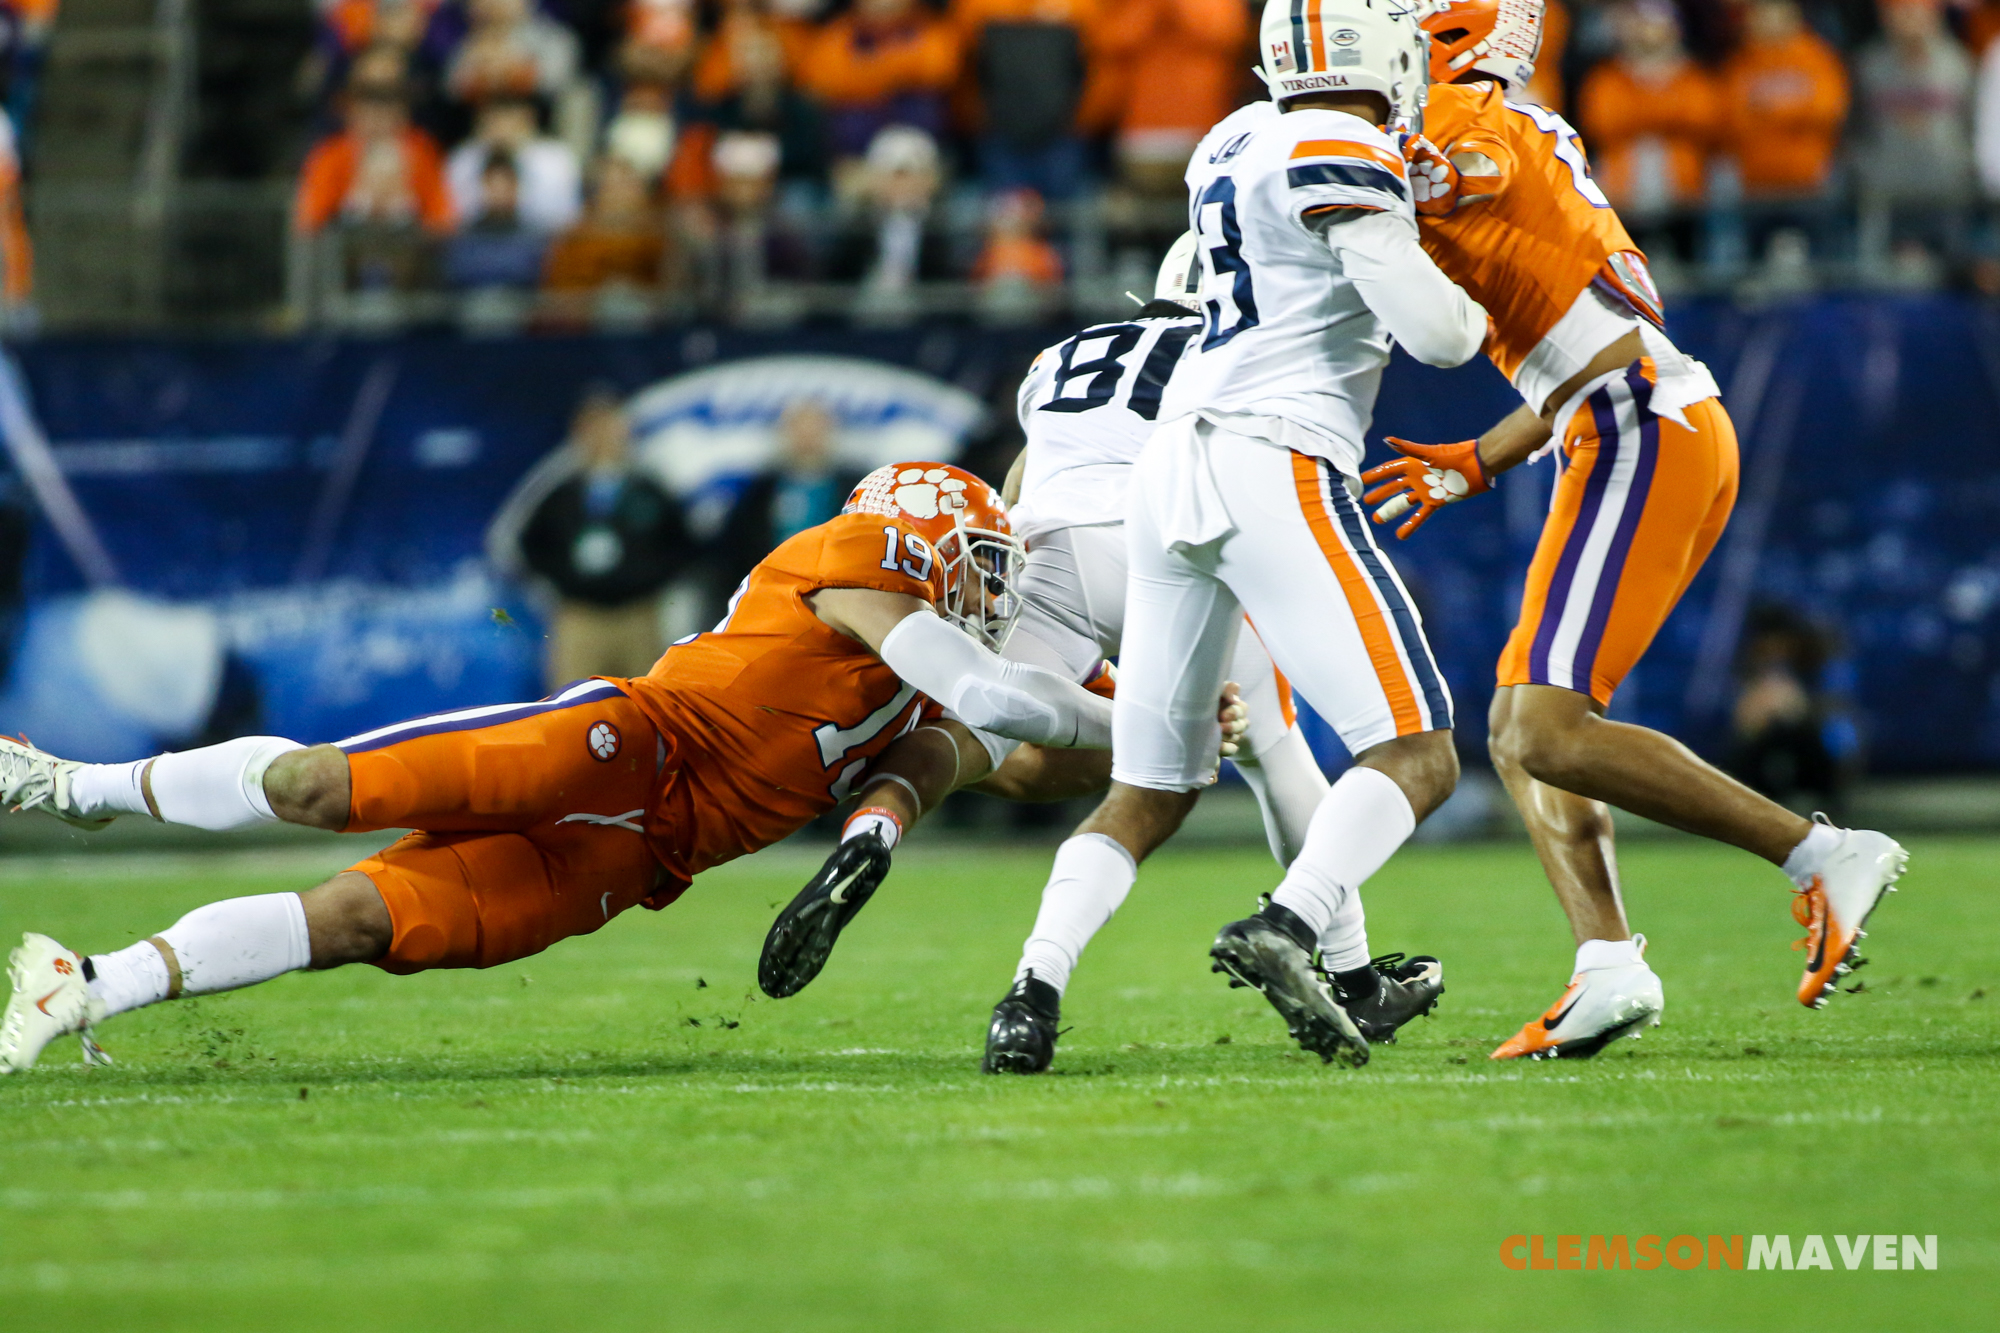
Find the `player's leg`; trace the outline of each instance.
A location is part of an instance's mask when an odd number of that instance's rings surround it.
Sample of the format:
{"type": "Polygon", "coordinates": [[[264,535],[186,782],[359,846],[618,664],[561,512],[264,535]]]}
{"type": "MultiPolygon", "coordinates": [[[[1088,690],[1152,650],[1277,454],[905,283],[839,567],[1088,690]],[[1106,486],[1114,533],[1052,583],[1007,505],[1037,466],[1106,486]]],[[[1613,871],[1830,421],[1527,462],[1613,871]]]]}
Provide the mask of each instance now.
{"type": "Polygon", "coordinates": [[[1240,634],[1228,676],[1238,684],[1249,715],[1247,735],[1232,761],[1258,801],[1270,849],[1281,868],[1289,867],[1302,847],[1313,815],[1330,786],[1298,725],[1289,684],[1277,670],[1251,625],[1240,634]]]}
{"type": "Polygon", "coordinates": [[[1431,656],[1416,608],[1371,532],[1341,474],[1317,459],[1246,441],[1235,449],[1230,479],[1223,483],[1239,528],[1225,548],[1220,572],[1237,592],[1277,666],[1315,706],[1358,758],[1315,808],[1301,851],[1260,916],[1225,927],[1223,937],[1274,931],[1319,952],[1348,1009],[1382,1037],[1434,1003],[1442,988],[1441,969],[1420,964],[1416,985],[1371,968],[1359,888],[1452,791],[1457,775],[1448,690],[1431,656]]]}
{"type": "MultiPolygon", "coordinates": [[[[214,831],[231,831],[280,821],[331,830],[403,827],[453,829],[517,827],[540,795],[519,783],[520,766],[474,760],[428,765],[422,781],[413,782],[405,757],[421,763],[428,750],[457,749],[454,738],[567,709],[588,708],[622,694],[614,684],[593,680],[579,683],[543,701],[459,710],[399,722],[331,745],[308,746],[280,737],[243,737],[216,745],[119,764],[88,764],[61,759],[18,742],[0,739],[0,803],[22,810],[40,810],[77,827],[99,829],[121,814],[145,815],[162,822],[214,831]],[[349,756],[381,755],[383,762],[369,761],[381,780],[366,786],[356,806],[349,756]]],[[[495,738],[489,760],[517,742],[503,734],[495,738]]]]}
{"type": "Polygon", "coordinates": [[[53,1037],[87,1029],[118,1012],[179,996],[242,988],[298,969],[370,961],[397,973],[455,966],[487,966],[530,955],[569,935],[586,933],[657,889],[658,866],[645,845],[644,822],[658,779],[662,745],[635,702],[612,686],[561,705],[510,711],[491,727],[457,727],[455,722],[358,742],[354,755],[339,756],[352,769],[353,827],[407,826],[422,817],[444,824],[512,823],[523,832],[414,833],[308,893],[262,895],[209,904],[140,943],[86,961],[45,936],[29,935],[12,957],[13,993],[0,1024],[0,1070],[25,1069],[53,1037]]]}
{"type": "Polygon", "coordinates": [[[89,1029],[123,1012],[180,997],[210,994],[259,984],[291,971],[375,960],[390,947],[390,918],[381,896],[366,877],[349,870],[308,892],[259,895],[215,902],[193,910],[157,934],[125,948],[83,957],[44,935],[28,934],[10,956],[12,997],[0,1026],[0,1074],[21,1071],[32,1065],[50,1041],[70,1033],[82,1034],[86,1063],[109,1063],[89,1029]]]}
{"type": "Polygon", "coordinates": [[[1521,617],[1502,660],[1490,745],[1572,922],[1579,945],[1577,981],[1544,1019],[1530,1024],[1495,1055],[1545,1053],[1574,1038],[1576,1054],[1590,1054],[1609,1039],[1592,1027],[1600,1022],[1623,1031],[1657,1019],[1661,993],[1623,919],[1606,817],[1589,806],[1603,802],[1748,849],[1785,868],[1800,888],[1813,951],[1799,995],[1816,1003],[1843,969],[1862,921],[1901,868],[1902,850],[1879,834],[1818,828],[1711,767],[1670,737],[1603,717],[1612,693],[1646,648],[1718,540],[1735,499],[1737,454],[1733,428],[1714,399],[1688,409],[1686,428],[1650,412],[1650,368],[1643,362],[1591,385],[1567,432],[1565,469],[1528,580],[1521,617]]]}
{"type": "Polygon", "coordinates": [[[1084,948],[1122,903],[1136,880],[1138,863],[1173,834],[1217,768],[1220,732],[1215,705],[1241,624],[1240,610],[1230,591],[1203,568],[1198,555],[1169,551],[1149,508],[1135,496],[1125,535],[1129,561],[1120,649],[1121,667],[1114,711],[1114,757],[1111,788],[1098,807],[1059,848],[1011,988],[994,1011],[982,1067],[988,1072],[1039,1073],[1052,1061],[1062,993],[1084,948]]]}

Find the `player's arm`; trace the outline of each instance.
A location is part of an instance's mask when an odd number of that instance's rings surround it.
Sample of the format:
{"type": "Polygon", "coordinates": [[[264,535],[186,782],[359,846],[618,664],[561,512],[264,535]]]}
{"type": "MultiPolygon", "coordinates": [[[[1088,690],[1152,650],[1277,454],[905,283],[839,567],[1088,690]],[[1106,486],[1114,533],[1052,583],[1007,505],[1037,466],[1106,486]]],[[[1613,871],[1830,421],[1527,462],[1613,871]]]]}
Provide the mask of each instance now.
{"type": "Polygon", "coordinates": [[[940,703],[967,724],[1011,740],[1067,748],[1109,748],[1111,722],[1111,702],[1054,673],[1028,664],[1006,661],[935,614],[931,605],[915,595],[864,588],[825,588],[810,599],[821,621],[865,644],[904,681],[940,703]]]}
{"type": "Polygon", "coordinates": [[[1001,496],[1004,503],[1011,507],[1018,503],[1024,480],[1028,449],[1024,446],[1017,454],[1003,481],[1001,496]]]}
{"type": "Polygon", "coordinates": [[[1487,336],[1489,321],[1486,309],[1445,276],[1420,246],[1415,222],[1407,215],[1391,211],[1347,207],[1315,210],[1303,219],[1319,231],[1366,303],[1400,345],[1420,361],[1445,368],[1460,365],[1478,353],[1487,336]]]}

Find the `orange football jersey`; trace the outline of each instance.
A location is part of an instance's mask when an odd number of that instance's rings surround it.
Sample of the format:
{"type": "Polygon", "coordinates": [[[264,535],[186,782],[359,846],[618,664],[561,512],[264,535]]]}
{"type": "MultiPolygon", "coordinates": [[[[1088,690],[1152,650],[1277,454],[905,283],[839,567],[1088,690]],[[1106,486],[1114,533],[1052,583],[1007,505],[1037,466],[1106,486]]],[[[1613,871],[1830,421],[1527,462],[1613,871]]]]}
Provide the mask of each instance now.
{"type": "MultiPolygon", "coordinates": [[[[1433,85],[1424,114],[1424,133],[1447,157],[1476,151],[1491,159],[1500,170],[1496,194],[1439,218],[1420,216],[1421,243],[1442,271],[1488,310],[1496,328],[1486,350],[1493,363],[1512,380],[1521,363],[1594,281],[1602,280],[1644,317],[1659,322],[1657,302],[1642,263],[1612,262],[1616,255],[1639,253],[1606,196],[1592,179],[1577,133],[1560,117],[1542,108],[1506,102],[1498,84],[1433,85]]],[[[1467,182],[1467,193],[1488,193],[1488,187],[1467,182]]]]}
{"type": "Polygon", "coordinates": [[[668,757],[654,848],[669,868],[687,877],[780,840],[839,802],[864,770],[891,742],[942,710],[904,682],[866,646],[821,622],[807,599],[821,589],[841,587],[870,588],[916,596],[934,604],[943,592],[943,566],[927,540],[894,518],[877,514],[844,514],[788,539],[750,573],[717,628],[674,643],[648,674],[625,683],[651,721],[679,743],[668,757]]]}

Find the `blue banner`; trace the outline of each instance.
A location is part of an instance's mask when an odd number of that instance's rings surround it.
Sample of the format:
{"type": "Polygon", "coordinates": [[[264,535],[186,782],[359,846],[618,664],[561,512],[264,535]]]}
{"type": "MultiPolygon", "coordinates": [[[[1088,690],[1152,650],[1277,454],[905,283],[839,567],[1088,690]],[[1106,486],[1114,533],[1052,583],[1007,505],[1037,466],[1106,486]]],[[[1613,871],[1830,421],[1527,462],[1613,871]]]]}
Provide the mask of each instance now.
{"type": "MultiPolygon", "coordinates": [[[[759,357],[846,357],[903,368],[920,404],[899,409],[862,393],[870,421],[913,423],[959,441],[970,464],[996,476],[1017,446],[1012,392],[1031,355],[1067,330],[950,327],[868,332],[831,328],[771,333],[700,330],[641,337],[251,341],[47,340],[18,348],[33,413],[118,575],[118,589],[92,589],[51,528],[38,523],[24,572],[26,602],[0,704],[0,727],[84,758],[111,758],[191,741],[247,676],[262,729],[316,742],[414,713],[539,695],[540,626],[518,590],[495,583],[481,554],[485,527],[516,483],[560,442],[579,394],[597,382],[669,407],[673,422],[708,418],[658,386],[674,377],[759,357]]],[[[1714,370],[1743,440],[1743,491],[1731,530],[1613,709],[1713,750],[1726,740],[1739,630],[1759,603],[1782,602],[1838,632],[1832,683],[1851,692],[1861,739],[1878,771],[1958,771],[2000,763],[2000,678],[1994,658],[2000,563],[2000,314],[1970,299],[1854,297],[1751,309],[1720,302],[1690,302],[1672,312],[1675,339],[1714,370]]],[[[1467,754],[1478,753],[1493,667],[1511,622],[1554,472],[1548,461],[1505,477],[1496,495],[1442,513],[1409,543],[1387,542],[1418,599],[1453,693],[1467,754]]],[[[1384,381],[1377,430],[1428,442],[1471,438],[1519,402],[1489,366],[1440,373],[1398,357],[1384,381]]],[[[870,435],[857,421],[842,452],[864,455],[870,435]]]]}

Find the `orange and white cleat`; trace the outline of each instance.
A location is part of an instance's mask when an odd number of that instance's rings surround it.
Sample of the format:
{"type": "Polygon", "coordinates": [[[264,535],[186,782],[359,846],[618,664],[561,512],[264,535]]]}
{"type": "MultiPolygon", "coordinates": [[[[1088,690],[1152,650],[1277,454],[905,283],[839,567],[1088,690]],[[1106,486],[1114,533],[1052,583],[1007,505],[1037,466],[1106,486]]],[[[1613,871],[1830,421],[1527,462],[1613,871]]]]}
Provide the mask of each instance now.
{"type": "MultiPolygon", "coordinates": [[[[1543,1016],[1526,1024],[1518,1033],[1493,1051],[1490,1059],[1536,1058],[1589,1058],[1620,1037],[1660,1023],[1664,1002],[1661,980],[1641,959],[1578,970],[1563,994],[1543,1016]]],[[[1633,936],[1634,954],[1644,954],[1645,937],[1633,936]]]]}
{"type": "Polygon", "coordinates": [[[1857,942],[1866,936],[1865,923],[1885,895],[1893,891],[1908,862],[1908,852],[1888,836],[1871,830],[1842,830],[1840,845],[1827,857],[1823,869],[1797,888],[1792,914],[1808,933],[1792,947],[1807,952],[1807,962],[1797,993],[1800,1004],[1822,1009],[1835,991],[1837,981],[1865,962],[1855,952],[1857,942]]]}
{"type": "Polygon", "coordinates": [[[31,1068],[51,1040],[74,1033],[82,1039],[84,1063],[92,1065],[112,1063],[91,1035],[91,1027],[105,1016],[105,1005],[87,987],[84,958],[49,937],[29,932],[8,958],[11,994],[0,1019],[0,1076],[31,1068]]]}

